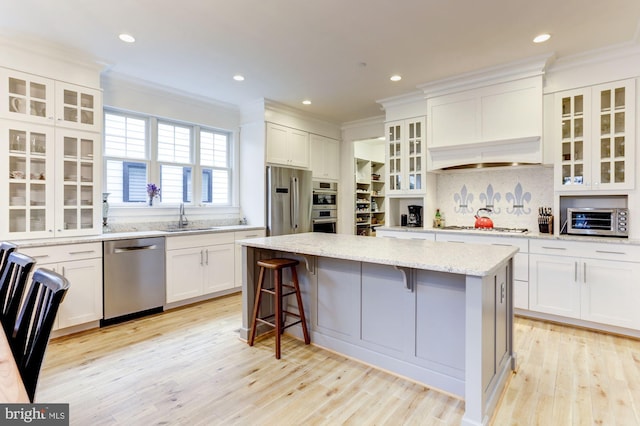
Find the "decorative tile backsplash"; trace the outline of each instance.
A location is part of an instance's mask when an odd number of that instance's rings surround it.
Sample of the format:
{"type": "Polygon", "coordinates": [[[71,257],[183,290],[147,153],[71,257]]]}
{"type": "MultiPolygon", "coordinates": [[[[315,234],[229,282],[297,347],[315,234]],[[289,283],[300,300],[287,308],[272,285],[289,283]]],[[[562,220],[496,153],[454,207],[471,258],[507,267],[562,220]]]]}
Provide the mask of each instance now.
{"type": "Polygon", "coordinates": [[[437,175],[437,206],[444,215],[447,225],[473,225],[474,216],[479,208],[490,208],[492,213],[482,212],[493,219],[495,226],[527,228],[533,231],[538,229],[538,206],[553,206],[553,167],[520,167],[507,169],[487,169],[446,173],[437,175]]]}

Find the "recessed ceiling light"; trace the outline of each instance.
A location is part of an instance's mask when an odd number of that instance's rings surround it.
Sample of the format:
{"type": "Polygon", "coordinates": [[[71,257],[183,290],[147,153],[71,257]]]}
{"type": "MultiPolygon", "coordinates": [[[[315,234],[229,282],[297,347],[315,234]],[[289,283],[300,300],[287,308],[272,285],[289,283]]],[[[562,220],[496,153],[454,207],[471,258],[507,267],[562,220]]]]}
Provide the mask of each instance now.
{"type": "Polygon", "coordinates": [[[236,75],[234,75],[233,78],[235,81],[244,81],[245,79],[245,77],[239,74],[236,75]]]}
{"type": "Polygon", "coordinates": [[[403,78],[399,75],[394,75],[390,77],[390,80],[396,82],[401,80],[403,78]]]}
{"type": "Polygon", "coordinates": [[[135,42],[135,38],[131,35],[129,34],[123,33],[119,35],[119,39],[124,42],[129,43],[133,43],[135,42]]]}
{"type": "Polygon", "coordinates": [[[542,34],[541,34],[535,37],[533,40],[534,43],[541,43],[545,42],[551,38],[551,35],[546,33],[542,34]]]}
{"type": "Polygon", "coordinates": [[[311,101],[309,100],[304,100],[301,102],[305,105],[311,105],[311,101]]]}

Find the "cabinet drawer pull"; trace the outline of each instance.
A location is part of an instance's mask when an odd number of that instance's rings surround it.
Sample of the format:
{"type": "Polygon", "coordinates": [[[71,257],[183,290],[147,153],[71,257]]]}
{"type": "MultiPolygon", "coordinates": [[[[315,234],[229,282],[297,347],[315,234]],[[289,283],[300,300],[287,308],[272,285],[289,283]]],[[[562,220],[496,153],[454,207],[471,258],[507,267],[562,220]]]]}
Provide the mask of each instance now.
{"type": "Polygon", "coordinates": [[[249,238],[258,237],[258,234],[249,234],[251,235],[246,235],[241,238],[249,238]]]}
{"type": "Polygon", "coordinates": [[[596,253],[608,254],[625,255],[628,253],[622,252],[610,251],[600,250],[596,250],[596,253]]]}
{"type": "Polygon", "coordinates": [[[578,261],[574,262],[574,282],[577,282],[578,280],[578,275],[577,277],[578,271],[578,261]]]}
{"type": "Polygon", "coordinates": [[[89,254],[91,254],[95,253],[95,250],[83,250],[85,251],[81,251],[69,252],[70,255],[89,254]]]}
{"type": "Polygon", "coordinates": [[[490,245],[499,246],[510,247],[513,245],[501,243],[493,243],[490,245]]]}
{"type": "Polygon", "coordinates": [[[553,247],[543,246],[540,248],[544,249],[557,250],[566,250],[566,248],[562,247],[553,247]]]}
{"type": "Polygon", "coordinates": [[[46,254],[44,255],[35,255],[30,257],[32,257],[36,259],[42,259],[50,257],[50,256],[46,254]]]}
{"type": "Polygon", "coordinates": [[[585,262],[583,265],[583,281],[585,285],[587,282],[587,265],[585,262]]]}

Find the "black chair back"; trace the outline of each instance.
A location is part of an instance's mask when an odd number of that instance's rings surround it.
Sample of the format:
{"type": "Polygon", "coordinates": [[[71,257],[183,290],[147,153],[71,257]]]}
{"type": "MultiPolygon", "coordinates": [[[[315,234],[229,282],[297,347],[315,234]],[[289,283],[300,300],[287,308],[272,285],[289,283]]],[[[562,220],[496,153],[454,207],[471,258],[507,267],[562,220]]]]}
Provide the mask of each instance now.
{"type": "Polygon", "coordinates": [[[34,272],[31,285],[19,314],[12,337],[10,341],[14,356],[29,398],[33,402],[39,374],[55,318],[59,307],[69,287],[69,281],[61,275],[49,270],[39,268],[34,272]]]}
{"type": "Polygon", "coordinates": [[[0,242],[0,277],[2,277],[5,268],[8,261],[9,254],[17,250],[17,246],[15,244],[8,242],[0,242]]]}
{"type": "Polygon", "coordinates": [[[23,254],[16,252],[12,252],[7,257],[6,266],[3,273],[0,277],[0,319],[6,335],[10,337],[13,332],[19,310],[29,275],[36,261],[32,258],[23,254]]]}

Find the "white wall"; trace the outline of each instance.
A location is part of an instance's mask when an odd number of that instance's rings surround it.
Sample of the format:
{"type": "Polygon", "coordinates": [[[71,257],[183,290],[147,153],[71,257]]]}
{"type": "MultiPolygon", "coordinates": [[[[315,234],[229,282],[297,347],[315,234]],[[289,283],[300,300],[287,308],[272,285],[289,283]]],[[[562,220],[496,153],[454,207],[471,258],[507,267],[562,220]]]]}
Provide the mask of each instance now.
{"type": "Polygon", "coordinates": [[[354,142],[354,157],[371,161],[385,163],[385,152],[386,142],[377,138],[373,139],[368,139],[354,142]]]}

